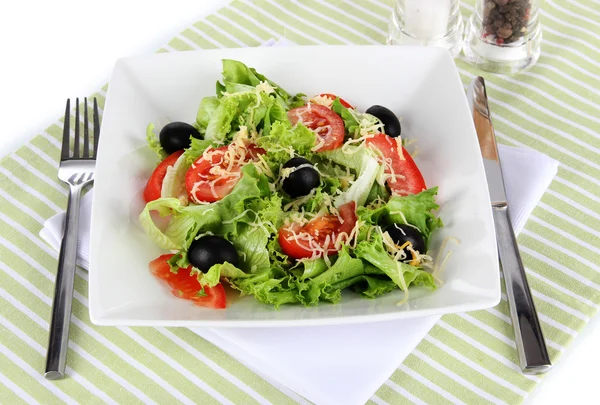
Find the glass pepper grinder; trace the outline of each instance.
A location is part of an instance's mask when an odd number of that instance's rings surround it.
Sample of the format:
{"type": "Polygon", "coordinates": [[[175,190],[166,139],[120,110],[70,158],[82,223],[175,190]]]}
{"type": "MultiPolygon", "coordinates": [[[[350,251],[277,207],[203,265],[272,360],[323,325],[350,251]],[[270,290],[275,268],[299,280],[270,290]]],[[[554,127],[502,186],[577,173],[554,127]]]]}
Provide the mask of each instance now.
{"type": "Polygon", "coordinates": [[[464,52],[468,60],[479,68],[492,72],[510,74],[519,72],[535,64],[539,58],[542,32],[538,16],[537,0],[477,0],[476,8],[467,24],[464,46],[464,52]]]}
{"type": "Polygon", "coordinates": [[[393,10],[389,26],[387,43],[391,45],[418,45],[442,47],[449,50],[453,57],[461,51],[463,34],[463,22],[459,7],[459,0],[397,0],[393,10]]]}

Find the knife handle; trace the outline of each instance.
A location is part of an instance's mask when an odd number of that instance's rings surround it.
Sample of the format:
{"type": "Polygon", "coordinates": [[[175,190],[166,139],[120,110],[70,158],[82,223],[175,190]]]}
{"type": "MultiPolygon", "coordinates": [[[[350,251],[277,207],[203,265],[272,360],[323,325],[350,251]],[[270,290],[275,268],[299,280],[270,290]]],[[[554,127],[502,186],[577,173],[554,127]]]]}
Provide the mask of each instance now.
{"type": "Polygon", "coordinates": [[[511,223],[507,204],[493,206],[493,213],[496,230],[499,256],[504,278],[511,317],[515,334],[515,339],[521,370],[526,374],[538,374],[545,373],[551,368],[551,364],[526,276],[511,223]]]}

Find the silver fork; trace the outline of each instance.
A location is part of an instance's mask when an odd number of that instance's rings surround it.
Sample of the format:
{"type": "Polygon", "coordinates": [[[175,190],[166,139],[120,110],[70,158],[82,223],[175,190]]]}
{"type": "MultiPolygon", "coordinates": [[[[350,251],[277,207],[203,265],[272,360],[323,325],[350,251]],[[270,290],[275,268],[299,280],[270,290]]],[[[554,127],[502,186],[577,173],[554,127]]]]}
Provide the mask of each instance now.
{"type": "Polygon", "coordinates": [[[58,178],[69,186],[68,202],[64,226],[64,231],[59,256],[53,305],[46,362],[45,378],[53,380],[64,378],[69,337],[69,333],[76,263],[80,197],[82,190],[93,182],[100,128],[97,102],[94,97],[93,110],[93,153],[90,155],[89,128],[87,98],[84,98],[83,150],[80,152],[80,131],[79,98],[76,102],[73,154],[70,154],[70,100],[67,100],[63,132],[61,159],[58,171],[58,178]]]}

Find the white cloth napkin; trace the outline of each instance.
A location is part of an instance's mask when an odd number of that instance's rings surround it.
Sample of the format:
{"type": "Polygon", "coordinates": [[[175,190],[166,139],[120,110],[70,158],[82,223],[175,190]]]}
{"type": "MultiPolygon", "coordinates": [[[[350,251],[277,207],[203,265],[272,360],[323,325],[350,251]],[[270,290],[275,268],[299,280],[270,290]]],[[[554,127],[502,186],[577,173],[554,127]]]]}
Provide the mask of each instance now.
{"type": "MultiPolygon", "coordinates": [[[[193,330],[260,374],[275,383],[292,390],[317,404],[344,405],[363,404],[382,385],[438,320],[438,315],[423,318],[367,324],[314,327],[239,329],[217,328],[197,328],[193,330]]],[[[557,172],[558,162],[534,150],[498,145],[514,229],[519,232],[557,172]]],[[[79,237],[78,242],[78,265],[88,270],[91,202],[93,191],[89,191],[81,200],[79,237]]],[[[39,235],[58,251],[63,232],[64,212],[47,219],[39,235]]]]}

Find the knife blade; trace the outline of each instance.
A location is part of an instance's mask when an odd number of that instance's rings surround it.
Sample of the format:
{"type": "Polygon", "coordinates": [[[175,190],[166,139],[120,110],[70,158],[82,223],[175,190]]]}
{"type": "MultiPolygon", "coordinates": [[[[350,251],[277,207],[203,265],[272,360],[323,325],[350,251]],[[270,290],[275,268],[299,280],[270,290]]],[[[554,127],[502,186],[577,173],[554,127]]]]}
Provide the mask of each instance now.
{"type": "Polygon", "coordinates": [[[493,126],[488,104],[485,82],[482,77],[476,77],[469,85],[467,95],[471,109],[481,151],[490,195],[496,232],[498,252],[506,289],[506,293],[515,335],[515,340],[522,372],[528,374],[539,374],[547,372],[551,367],[551,363],[527,279],[510,219],[510,215],[493,126]]]}

